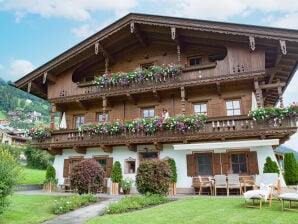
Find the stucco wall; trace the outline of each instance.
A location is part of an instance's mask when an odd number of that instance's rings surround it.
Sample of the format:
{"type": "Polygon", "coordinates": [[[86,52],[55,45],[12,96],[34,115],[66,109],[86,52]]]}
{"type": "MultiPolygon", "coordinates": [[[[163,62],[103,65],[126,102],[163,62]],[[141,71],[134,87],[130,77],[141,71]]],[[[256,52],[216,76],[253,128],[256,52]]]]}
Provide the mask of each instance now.
{"type": "MultiPolygon", "coordinates": [[[[125,159],[131,158],[136,159],[136,167],[138,167],[138,153],[130,151],[125,147],[114,147],[112,153],[107,153],[99,148],[88,148],[85,155],[81,154],[77,154],[73,149],[67,149],[63,150],[63,155],[58,155],[55,157],[54,166],[56,170],[56,175],[59,180],[59,184],[63,184],[63,167],[64,159],[74,156],[84,156],[84,158],[91,158],[97,156],[108,155],[109,157],[113,157],[113,162],[117,161],[121,162],[122,170],[124,170],[125,159]]],[[[172,145],[164,145],[162,152],[161,150],[158,158],[163,159],[166,157],[170,157],[174,159],[176,163],[178,175],[177,186],[177,193],[180,189],[184,189],[179,192],[181,192],[187,189],[191,189],[192,182],[192,178],[187,176],[187,172],[186,155],[192,153],[192,150],[174,150],[172,145]]],[[[263,146],[261,147],[251,147],[250,150],[253,151],[257,151],[259,171],[260,175],[263,171],[263,167],[267,156],[270,156],[273,161],[277,161],[271,146],[263,146]]],[[[150,149],[154,149],[154,145],[147,145],[147,146],[138,146],[138,151],[142,150],[146,147],[150,150],[150,149]]],[[[124,174],[124,177],[129,176],[135,179],[135,174],[124,174]]],[[[215,152],[217,153],[227,151],[224,149],[216,149],[215,152]]],[[[282,177],[281,182],[282,186],[285,186],[285,183],[282,177]]],[[[110,181],[108,181],[108,188],[110,185],[110,181]]]]}

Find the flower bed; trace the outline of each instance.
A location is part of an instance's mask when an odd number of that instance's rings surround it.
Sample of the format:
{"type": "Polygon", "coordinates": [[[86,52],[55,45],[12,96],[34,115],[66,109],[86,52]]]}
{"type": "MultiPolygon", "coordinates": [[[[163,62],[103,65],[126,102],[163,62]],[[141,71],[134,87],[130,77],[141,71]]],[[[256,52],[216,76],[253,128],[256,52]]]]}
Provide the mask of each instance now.
{"type": "Polygon", "coordinates": [[[105,87],[118,86],[128,86],[132,83],[141,83],[145,82],[149,80],[154,80],[157,82],[162,82],[168,79],[176,79],[180,78],[182,74],[182,70],[183,66],[181,64],[175,65],[177,64],[170,64],[166,65],[159,66],[155,65],[151,66],[147,69],[138,68],[131,72],[108,73],[96,78],[93,83],[98,85],[103,88],[105,87]]]}
{"type": "Polygon", "coordinates": [[[275,108],[271,107],[259,108],[253,111],[250,111],[248,115],[249,116],[253,118],[253,120],[258,121],[266,121],[272,119],[281,121],[282,120],[287,117],[291,118],[295,118],[298,119],[298,108],[295,102],[290,105],[291,106],[285,107],[275,108]]]}
{"type": "Polygon", "coordinates": [[[207,117],[206,115],[202,114],[193,114],[195,115],[185,116],[177,115],[176,117],[172,117],[165,119],[159,117],[155,117],[151,119],[147,118],[142,119],[140,118],[130,121],[122,121],[118,120],[112,123],[85,124],[79,127],[79,131],[84,132],[89,134],[108,135],[113,135],[131,133],[138,133],[142,132],[146,134],[153,134],[157,132],[161,132],[167,130],[177,131],[181,133],[184,133],[188,131],[199,130],[204,127],[204,123],[207,117]]]}

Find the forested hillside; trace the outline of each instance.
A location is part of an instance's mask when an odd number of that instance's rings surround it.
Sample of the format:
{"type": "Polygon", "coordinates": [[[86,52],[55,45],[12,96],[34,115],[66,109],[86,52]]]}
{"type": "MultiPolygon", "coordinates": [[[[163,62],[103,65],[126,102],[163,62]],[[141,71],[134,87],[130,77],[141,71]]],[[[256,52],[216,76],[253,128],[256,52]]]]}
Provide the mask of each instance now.
{"type": "Polygon", "coordinates": [[[49,104],[44,100],[36,97],[32,95],[18,89],[10,85],[0,78],[0,119],[7,119],[11,121],[10,126],[18,128],[30,128],[37,125],[42,123],[49,124],[50,120],[50,116],[49,112],[51,109],[49,104]],[[26,121],[29,113],[35,111],[41,113],[41,117],[37,121],[31,122],[26,121]],[[17,119],[12,117],[7,114],[10,112],[14,112],[19,110],[19,114],[17,119]]]}

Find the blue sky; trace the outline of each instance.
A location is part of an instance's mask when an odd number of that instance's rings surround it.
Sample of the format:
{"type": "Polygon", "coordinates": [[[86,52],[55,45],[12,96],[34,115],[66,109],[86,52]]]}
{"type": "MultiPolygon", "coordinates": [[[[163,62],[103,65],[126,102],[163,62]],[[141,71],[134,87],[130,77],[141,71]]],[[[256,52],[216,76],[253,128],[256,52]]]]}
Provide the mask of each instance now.
{"type": "MultiPolygon", "coordinates": [[[[108,0],[0,0],[0,77],[6,80],[14,81],[60,54],[69,48],[123,16],[131,12],[182,17],[227,22],[294,29],[298,29],[298,0],[207,0],[108,0]]],[[[298,83],[298,74],[296,74],[287,89],[284,95],[284,102],[286,106],[292,102],[297,101],[298,89],[293,85],[298,83]]],[[[291,147],[298,149],[298,134],[296,134],[285,144],[291,147]]]]}

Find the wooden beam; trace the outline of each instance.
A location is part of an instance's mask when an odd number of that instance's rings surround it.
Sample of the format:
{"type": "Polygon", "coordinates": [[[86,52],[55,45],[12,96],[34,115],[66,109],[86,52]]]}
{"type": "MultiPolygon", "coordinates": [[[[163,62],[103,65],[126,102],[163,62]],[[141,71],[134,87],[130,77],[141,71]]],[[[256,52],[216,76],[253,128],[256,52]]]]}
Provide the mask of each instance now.
{"type": "Polygon", "coordinates": [[[105,58],[108,58],[111,63],[115,64],[116,62],[115,58],[111,55],[109,54],[107,50],[103,47],[101,43],[98,42],[98,48],[99,50],[105,58]]]}
{"type": "Polygon", "coordinates": [[[89,105],[85,102],[80,100],[76,100],[76,102],[82,109],[87,110],[89,109],[89,105]]]}
{"type": "Polygon", "coordinates": [[[156,150],[162,151],[163,149],[163,144],[159,142],[153,142],[154,145],[156,150]]]}
{"type": "Polygon", "coordinates": [[[159,93],[158,94],[157,90],[153,89],[155,90],[152,90],[153,94],[158,101],[159,102],[161,102],[161,97],[159,93]]]}
{"type": "Polygon", "coordinates": [[[143,35],[139,29],[139,27],[133,22],[131,22],[130,26],[130,30],[131,32],[138,41],[143,47],[147,47],[148,46],[143,35]]]}
{"type": "Polygon", "coordinates": [[[86,147],[73,146],[73,148],[77,153],[82,154],[86,154],[87,149],[86,148],[86,147]]]}
{"type": "Polygon", "coordinates": [[[52,155],[62,155],[62,149],[60,148],[56,148],[48,147],[47,151],[52,155]]]}
{"type": "Polygon", "coordinates": [[[260,89],[269,89],[281,87],[283,87],[287,84],[284,82],[279,82],[275,83],[269,84],[264,84],[259,86],[260,89]]]}
{"type": "Polygon", "coordinates": [[[127,145],[126,143],[126,145],[130,151],[136,152],[137,150],[137,145],[128,143],[127,145]]]}
{"type": "Polygon", "coordinates": [[[47,81],[52,82],[50,83],[55,84],[57,79],[55,75],[51,73],[47,72],[47,81]]]}
{"type": "Polygon", "coordinates": [[[137,104],[137,100],[136,97],[129,93],[126,94],[126,95],[129,101],[131,101],[135,106],[137,104]]]}
{"type": "Polygon", "coordinates": [[[108,145],[100,144],[100,146],[104,152],[111,153],[112,153],[113,149],[113,147],[108,145]]]}

